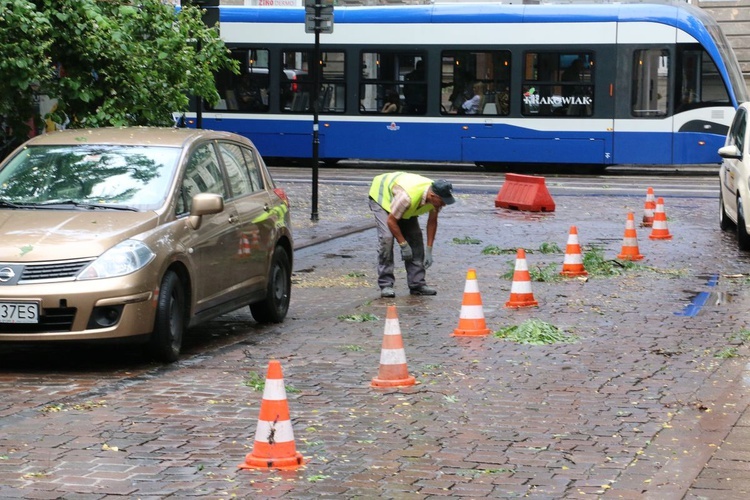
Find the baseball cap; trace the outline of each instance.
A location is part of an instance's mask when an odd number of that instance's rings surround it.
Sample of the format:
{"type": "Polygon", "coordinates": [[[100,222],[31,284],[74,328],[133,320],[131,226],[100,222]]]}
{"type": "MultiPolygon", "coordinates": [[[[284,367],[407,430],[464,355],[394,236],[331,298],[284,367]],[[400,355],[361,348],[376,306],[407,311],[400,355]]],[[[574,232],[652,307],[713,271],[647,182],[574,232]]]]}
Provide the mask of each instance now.
{"type": "Polygon", "coordinates": [[[453,204],[456,201],[452,194],[452,184],[444,179],[434,180],[431,187],[433,192],[442,198],[443,202],[447,205],[453,204]]]}

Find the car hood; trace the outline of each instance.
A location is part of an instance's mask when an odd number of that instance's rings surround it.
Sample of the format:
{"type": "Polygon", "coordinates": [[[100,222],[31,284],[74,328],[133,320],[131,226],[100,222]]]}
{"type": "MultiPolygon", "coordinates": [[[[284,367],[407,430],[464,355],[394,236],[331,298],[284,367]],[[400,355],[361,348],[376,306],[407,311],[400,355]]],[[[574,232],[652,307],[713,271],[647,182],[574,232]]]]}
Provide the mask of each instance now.
{"type": "Polygon", "coordinates": [[[26,262],[97,257],[119,242],[156,226],[158,215],[153,212],[139,212],[107,211],[87,212],[48,210],[0,210],[0,262],[26,262]]]}

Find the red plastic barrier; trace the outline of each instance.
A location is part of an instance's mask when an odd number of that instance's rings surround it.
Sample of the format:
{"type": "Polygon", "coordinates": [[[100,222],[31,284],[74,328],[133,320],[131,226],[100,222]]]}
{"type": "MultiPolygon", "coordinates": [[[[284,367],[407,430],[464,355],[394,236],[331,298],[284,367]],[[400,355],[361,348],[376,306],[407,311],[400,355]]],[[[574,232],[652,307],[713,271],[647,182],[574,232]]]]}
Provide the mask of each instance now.
{"type": "Polygon", "coordinates": [[[506,176],[505,182],[499,191],[495,203],[495,207],[499,207],[523,211],[542,212],[553,212],[555,209],[555,204],[546,187],[545,181],[544,177],[529,176],[509,173],[506,176]]]}

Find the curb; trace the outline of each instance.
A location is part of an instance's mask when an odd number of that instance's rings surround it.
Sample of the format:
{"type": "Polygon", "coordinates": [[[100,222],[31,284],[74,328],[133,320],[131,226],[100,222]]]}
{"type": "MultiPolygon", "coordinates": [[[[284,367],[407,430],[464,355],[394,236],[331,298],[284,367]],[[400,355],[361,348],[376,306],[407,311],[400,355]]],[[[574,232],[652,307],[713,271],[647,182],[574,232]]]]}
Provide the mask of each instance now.
{"type": "Polygon", "coordinates": [[[321,236],[312,231],[310,235],[300,237],[295,239],[294,248],[295,251],[330,241],[339,238],[364,231],[375,227],[375,221],[369,221],[361,224],[346,227],[337,231],[326,234],[321,236]]]}

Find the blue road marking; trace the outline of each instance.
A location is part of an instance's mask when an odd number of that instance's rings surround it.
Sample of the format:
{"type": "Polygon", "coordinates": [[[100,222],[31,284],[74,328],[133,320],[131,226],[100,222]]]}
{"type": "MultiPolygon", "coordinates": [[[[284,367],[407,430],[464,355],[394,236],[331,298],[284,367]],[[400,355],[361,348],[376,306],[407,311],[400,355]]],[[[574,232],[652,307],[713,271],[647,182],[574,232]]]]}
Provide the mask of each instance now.
{"type": "MultiPolygon", "coordinates": [[[[708,300],[711,292],[699,292],[693,299],[690,304],[685,306],[682,311],[673,313],[679,316],[693,317],[697,315],[708,300]]],[[[714,287],[718,282],[719,275],[712,275],[707,282],[708,287],[714,287]]]]}

